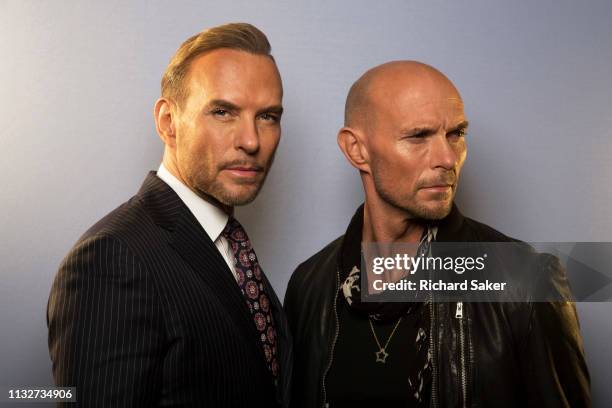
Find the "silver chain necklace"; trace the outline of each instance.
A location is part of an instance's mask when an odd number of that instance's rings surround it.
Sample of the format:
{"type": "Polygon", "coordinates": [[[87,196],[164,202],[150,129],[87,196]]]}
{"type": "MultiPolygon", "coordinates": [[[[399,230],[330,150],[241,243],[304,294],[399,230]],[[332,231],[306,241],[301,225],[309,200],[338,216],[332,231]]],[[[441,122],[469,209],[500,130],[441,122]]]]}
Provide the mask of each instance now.
{"type": "Polygon", "coordinates": [[[377,336],[374,329],[372,322],[369,317],[368,320],[371,330],[377,345],[379,349],[375,354],[376,358],[376,362],[379,363],[385,364],[386,360],[389,355],[386,351],[386,347],[387,348],[401,321],[403,316],[398,319],[395,325],[384,346],[381,345],[377,336]]]}

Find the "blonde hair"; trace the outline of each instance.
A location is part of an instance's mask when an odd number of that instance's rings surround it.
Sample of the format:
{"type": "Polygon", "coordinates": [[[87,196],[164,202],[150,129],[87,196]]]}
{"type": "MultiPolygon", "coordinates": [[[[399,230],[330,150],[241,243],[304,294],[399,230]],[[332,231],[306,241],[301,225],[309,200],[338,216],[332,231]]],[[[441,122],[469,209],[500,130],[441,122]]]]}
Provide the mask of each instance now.
{"type": "Polygon", "coordinates": [[[253,54],[267,56],[274,60],[271,54],[271,47],[265,34],[253,25],[246,23],[230,23],[207,29],[187,39],[178,49],[170,61],[162,77],[161,84],[161,96],[172,100],[181,108],[188,95],[188,90],[184,83],[193,60],[203,54],[221,48],[225,48],[243,51],[253,54]]]}

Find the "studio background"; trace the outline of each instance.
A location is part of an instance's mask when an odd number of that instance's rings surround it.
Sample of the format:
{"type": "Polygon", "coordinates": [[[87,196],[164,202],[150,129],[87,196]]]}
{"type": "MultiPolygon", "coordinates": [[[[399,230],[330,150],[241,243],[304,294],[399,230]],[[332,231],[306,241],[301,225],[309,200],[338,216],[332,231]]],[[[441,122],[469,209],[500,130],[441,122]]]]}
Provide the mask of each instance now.
{"type": "MultiPolygon", "coordinates": [[[[281,299],[293,268],[342,232],[363,198],[359,176],[343,159],[334,139],[342,123],[344,99],[351,83],[369,67],[394,59],[417,59],[431,64],[445,72],[461,91],[470,123],[467,158],[457,200],[462,212],[522,241],[612,241],[612,162],[612,1],[427,1],[186,2],[148,1],[0,1],[0,176],[1,182],[0,221],[0,385],[37,386],[52,384],[45,316],[49,288],[60,261],[79,236],[97,220],[134,194],[148,171],[158,168],[163,146],[155,132],[152,111],[163,69],[181,42],[204,28],[232,21],[252,22],[269,36],[285,88],[282,138],[271,174],[257,201],[236,212],[254,242],[260,261],[281,299]]],[[[580,303],[578,307],[596,407],[609,406],[612,398],[608,372],[612,366],[612,303],[580,303]]]]}

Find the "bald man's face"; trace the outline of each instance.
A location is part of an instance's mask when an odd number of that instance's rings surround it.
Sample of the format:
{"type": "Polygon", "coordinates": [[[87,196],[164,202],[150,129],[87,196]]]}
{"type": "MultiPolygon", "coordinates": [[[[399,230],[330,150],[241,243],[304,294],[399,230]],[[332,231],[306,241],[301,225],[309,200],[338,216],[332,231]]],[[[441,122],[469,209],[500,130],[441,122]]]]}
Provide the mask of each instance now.
{"type": "Polygon", "coordinates": [[[464,135],[467,124],[460,95],[450,83],[439,77],[412,78],[400,75],[390,75],[371,84],[370,92],[370,121],[366,131],[371,175],[374,183],[374,193],[386,203],[406,211],[412,217],[431,220],[444,218],[450,211],[457,187],[460,172],[466,157],[466,146],[464,135]]]}

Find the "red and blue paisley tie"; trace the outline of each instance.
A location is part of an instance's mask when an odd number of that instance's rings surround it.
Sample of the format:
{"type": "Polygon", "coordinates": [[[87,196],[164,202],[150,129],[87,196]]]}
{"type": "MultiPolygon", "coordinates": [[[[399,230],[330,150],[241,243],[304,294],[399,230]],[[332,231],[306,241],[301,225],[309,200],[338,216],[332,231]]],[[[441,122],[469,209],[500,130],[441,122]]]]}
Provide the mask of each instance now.
{"type": "Polygon", "coordinates": [[[277,343],[275,326],[269,299],[263,278],[263,272],[260,267],[255,253],[247,234],[239,222],[231,216],[222,234],[228,240],[234,256],[237,282],[245,298],[250,311],[262,345],[268,367],[276,382],[279,374],[279,367],[277,357],[277,343]]]}

